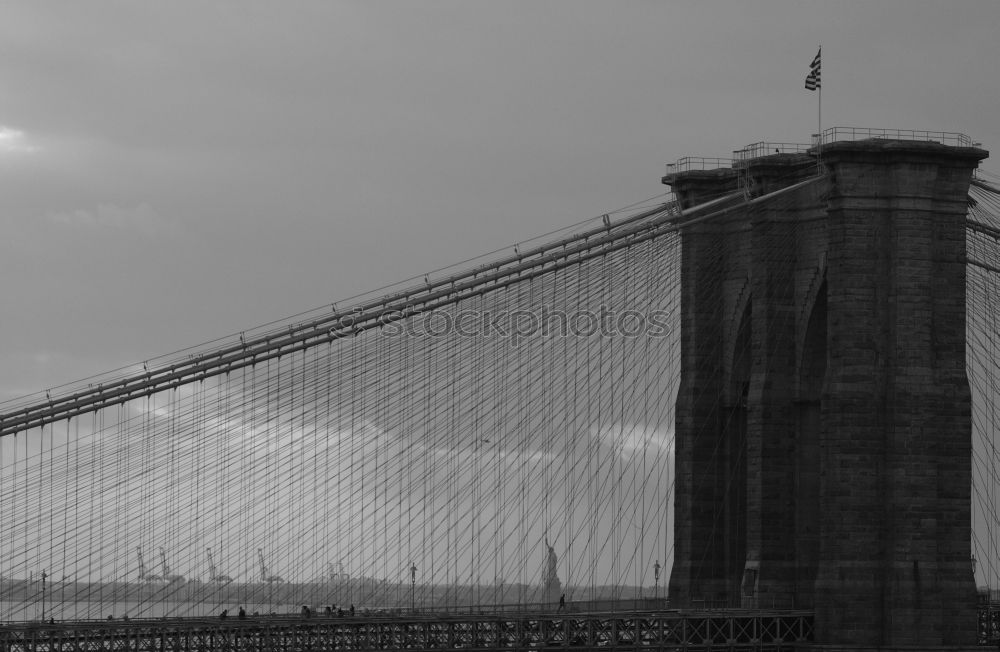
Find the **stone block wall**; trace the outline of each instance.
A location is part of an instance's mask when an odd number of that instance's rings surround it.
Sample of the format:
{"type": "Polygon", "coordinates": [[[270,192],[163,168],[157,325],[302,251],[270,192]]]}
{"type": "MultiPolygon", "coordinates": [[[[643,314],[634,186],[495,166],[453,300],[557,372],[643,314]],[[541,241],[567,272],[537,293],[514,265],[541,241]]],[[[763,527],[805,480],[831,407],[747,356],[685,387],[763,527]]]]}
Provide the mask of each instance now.
{"type": "MultiPolygon", "coordinates": [[[[816,608],[817,642],[830,645],[961,647],[975,642],[975,594],[970,557],[971,416],[965,365],[965,203],[971,172],[986,152],[931,143],[876,140],[837,143],[823,147],[824,180],[694,226],[682,233],[682,368],[677,404],[675,561],[669,584],[671,600],[681,608],[705,599],[734,606],[816,608]]],[[[758,194],[772,192],[816,173],[814,157],[778,154],[751,160],[743,171],[686,172],[665,179],[689,207],[743,183],[758,194]]]]}
{"type": "Polygon", "coordinates": [[[961,646],[975,643],[975,589],[971,563],[971,423],[969,389],[965,368],[965,230],[966,200],[972,171],[985,151],[914,142],[866,141],[829,145],[823,155],[834,181],[828,203],[828,369],[822,400],[820,561],[817,582],[817,636],[822,640],[890,646],[961,646]]]}

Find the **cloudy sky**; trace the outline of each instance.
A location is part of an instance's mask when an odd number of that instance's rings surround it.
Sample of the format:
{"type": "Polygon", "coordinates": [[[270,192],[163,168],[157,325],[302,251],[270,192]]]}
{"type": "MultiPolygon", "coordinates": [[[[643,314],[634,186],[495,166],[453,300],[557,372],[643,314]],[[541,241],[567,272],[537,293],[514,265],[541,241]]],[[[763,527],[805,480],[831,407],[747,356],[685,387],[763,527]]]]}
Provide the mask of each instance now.
{"type": "Polygon", "coordinates": [[[804,90],[803,81],[818,46],[823,45],[823,124],[966,132],[988,149],[1000,149],[999,4],[995,0],[846,2],[516,1],[428,0],[405,2],[23,2],[4,3],[0,23],[0,225],[0,295],[4,300],[0,350],[0,399],[19,396],[233,333],[463,260],[663,193],[663,164],[686,155],[721,156],[756,140],[807,142],[817,123],[817,94],[804,90]]]}

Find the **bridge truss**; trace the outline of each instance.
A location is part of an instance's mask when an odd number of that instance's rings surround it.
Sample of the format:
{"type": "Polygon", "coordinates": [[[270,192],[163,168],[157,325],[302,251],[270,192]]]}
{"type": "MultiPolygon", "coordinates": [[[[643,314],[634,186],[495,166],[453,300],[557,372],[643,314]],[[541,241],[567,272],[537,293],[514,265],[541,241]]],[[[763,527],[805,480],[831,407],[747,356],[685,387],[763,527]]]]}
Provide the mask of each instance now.
{"type": "Polygon", "coordinates": [[[146,622],[78,624],[55,627],[23,626],[0,630],[0,646],[7,652],[128,652],[219,651],[248,652],[340,650],[503,650],[550,649],[683,650],[791,650],[812,640],[812,616],[804,612],[774,613],[640,613],[571,615],[567,614],[464,616],[453,615],[392,618],[316,618],[308,620],[274,618],[224,621],[146,622]]]}

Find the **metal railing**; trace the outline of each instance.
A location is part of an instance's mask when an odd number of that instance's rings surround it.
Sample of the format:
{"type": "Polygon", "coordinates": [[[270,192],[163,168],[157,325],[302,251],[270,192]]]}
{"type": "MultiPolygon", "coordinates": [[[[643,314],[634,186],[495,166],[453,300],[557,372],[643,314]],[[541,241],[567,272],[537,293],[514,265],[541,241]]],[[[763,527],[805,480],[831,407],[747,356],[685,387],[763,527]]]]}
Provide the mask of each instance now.
{"type": "Polygon", "coordinates": [[[666,165],[666,176],[693,170],[704,170],[737,167],[752,159],[773,154],[806,153],[817,145],[845,141],[877,139],[935,142],[946,145],[968,147],[981,147],[980,143],[975,142],[965,133],[951,132],[861,127],[847,127],[838,126],[825,129],[821,134],[812,134],[812,143],[774,142],[766,141],[756,142],[734,151],[732,158],[688,156],[666,165]]]}
{"type": "Polygon", "coordinates": [[[693,170],[707,170],[723,168],[731,168],[733,161],[729,158],[707,157],[701,157],[687,156],[679,159],[673,163],[666,164],[666,175],[670,175],[693,170]]]}
{"type": "Polygon", "coordinates": [[[966,134],[951,132],[855,127],[831,127],[824,130],[821,135],[813,134],[813,144],[827,144],[840,141],[848,141],[870,139],[880,139],[936,142],[947,145],[967,147],[978,145],[966,134]]]}
{"type": "Polygon", "coordinates": [[[801,153],[806,153],[813,146],[809,144],[780,142],[769,142],[763,141],[750,144],[739,150],[733,150],[733,158],[734,164],[738,164],[743,163],[751,159],[774,154],[801,153]]]}
{"type": "Polygon", "coordinates": [[[37,623],[0,627],[0,650],[7,652],[51,652],[62,650],[202,650],[206,652],[251,652],[327,650],[479,650],[486,652],[530,650],[534,649],[629,650],[785,650],[804,647],[814,641],[814,613],[806,611],[758,612],[694,612],[654,611],[633,613],[564,615],[558,613],[506,615],[378,617],[262,618],[199,620],[157,620],[51,624],[37,623]]]}

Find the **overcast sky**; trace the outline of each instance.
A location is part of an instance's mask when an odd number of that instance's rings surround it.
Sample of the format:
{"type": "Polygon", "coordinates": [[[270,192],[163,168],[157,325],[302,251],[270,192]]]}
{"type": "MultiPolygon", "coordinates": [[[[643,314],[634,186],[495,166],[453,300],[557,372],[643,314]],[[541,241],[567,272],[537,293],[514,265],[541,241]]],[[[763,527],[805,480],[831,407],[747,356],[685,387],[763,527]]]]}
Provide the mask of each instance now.
{"type": "Polygon", "coordinates": [[[1000,148],[999,3],[994,0],[931,3],[906,0],[871,2],[552,1],[268,2],[25,2],[4,2],[0,24],[0,225],[0,294],[4,301],[0,346],[0,399],[19,396],[233,333],[441,267],[662,193],[663,164],[686,155],[721,156],[757,140],[807,142],[817,126],[817,95],[802,88],[810,60],[823,45],[823,124],[966,132],[988,149],[1000,148]]]}

